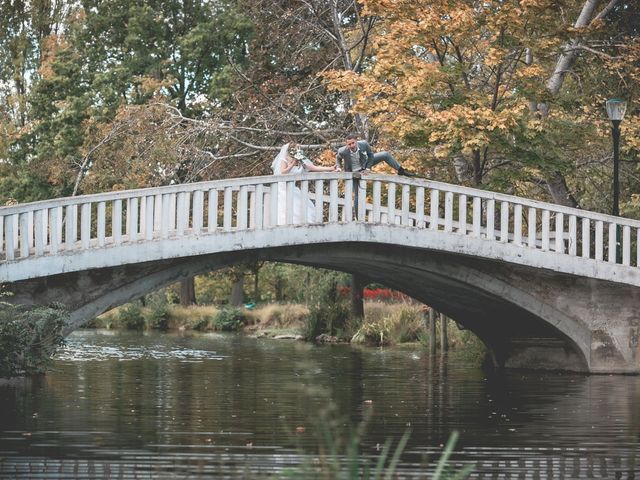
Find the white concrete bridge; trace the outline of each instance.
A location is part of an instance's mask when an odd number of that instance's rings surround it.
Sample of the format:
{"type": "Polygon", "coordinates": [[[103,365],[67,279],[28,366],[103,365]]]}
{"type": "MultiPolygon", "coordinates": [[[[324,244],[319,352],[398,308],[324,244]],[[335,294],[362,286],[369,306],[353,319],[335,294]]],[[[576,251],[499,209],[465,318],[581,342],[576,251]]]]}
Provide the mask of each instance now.
{"type": "Polygon", "coordinates": [[[419,179],[371,174],[359,179],[347,172],[295,176],[242,178],[67,198],[0,208],[0,282],[10,285],[15,303],[46,304],[56,300],[67,305],[72,313],[68,332],[106,310],[187,276],[240,262],[266,260],[298,263],[358,273],[404,292],[434,307],[473,331],[487,344],[496,363],[507,367],[570,369],[578,371],[640,373],[639,333],[640,329],[640,222],[506,195],[419,179]]]}

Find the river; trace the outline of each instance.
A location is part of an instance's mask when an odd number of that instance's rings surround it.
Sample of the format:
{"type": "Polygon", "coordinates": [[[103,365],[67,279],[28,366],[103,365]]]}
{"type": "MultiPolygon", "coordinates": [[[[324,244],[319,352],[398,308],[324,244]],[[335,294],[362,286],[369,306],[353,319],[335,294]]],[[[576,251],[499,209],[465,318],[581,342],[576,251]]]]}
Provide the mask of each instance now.
{"type": "MultiPolygon", "coordinates": [[[[375,462],[388,438],[396,444],[405,431],[411,432],[397,472],[403,478],[424,478],[433,471],[444,444],[455,429],[460,435],[452,461],[454,465],[473,464],[472,478],[633,478],[640,470],[634,463],[640,462],[640,378],[635,376],[582,375],[532,372],[487,373],[467,361],[462,353],[432,357],[421,347],[377,349],[337,345],[315,346],[300,342],[249,338],[237,335],[140,333],[84,330],[73,333],[55,360],[54,371],[39,379],[0,385],[0,478],[281,478],[300,478],[300,465],[318,465],[319,433],[333,424],[337,430],[366,421],[366,428],[361,438],[361,462],[375,462]]],[[[337,439],[328,443],[339,446],[343,439],[331,428],[337,439]]]]}

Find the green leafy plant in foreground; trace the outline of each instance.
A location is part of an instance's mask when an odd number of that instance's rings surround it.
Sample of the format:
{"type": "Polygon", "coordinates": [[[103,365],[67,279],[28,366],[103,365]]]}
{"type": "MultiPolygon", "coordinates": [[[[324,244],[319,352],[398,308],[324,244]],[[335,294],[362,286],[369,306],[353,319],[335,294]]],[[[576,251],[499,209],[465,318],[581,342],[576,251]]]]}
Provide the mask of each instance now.
{"type": "MultiPolygon", "coordinates": [[[[309,403],[318,403],[314,418],[315,431],[318,441],[317,453],[312,460],[308,460],[304,464],[284,472],[287,478],[346,480],[390,480],[399,476],[398,467],[402,456],[411,435],[411,430],[407,430],[393,448],[393,438],[387,439],[379,455],[373,459],[368,455],[364,455],[361,450],[361,444],[366,434],[366,428],[373,415],[373,408],[370,404],[365,407],[363,419],[355,425],[350,421],[339,414],[337,406],[332,399],[329,391],[323,387],[312,388],[303,386],[303,393],[309,396],[309,403]]],[[[459,436],[457,431],[453,430],[431,476],[426,474],[422,477],[437,480],[457,480],[467,478],[474,465],[467,465],[458,469],[450,464],[450,459],[459,436]]]]}

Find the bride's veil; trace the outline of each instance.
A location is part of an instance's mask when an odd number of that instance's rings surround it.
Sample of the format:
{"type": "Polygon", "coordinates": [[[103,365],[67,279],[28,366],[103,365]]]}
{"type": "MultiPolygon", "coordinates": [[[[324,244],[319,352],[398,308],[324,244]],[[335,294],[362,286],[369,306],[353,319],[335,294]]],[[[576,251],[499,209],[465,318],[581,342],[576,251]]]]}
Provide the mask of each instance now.
{"type": "Polygon", "coordinates": [[[271,166],[274,175],[280,175],[282,172],[282,165],[288,154],[289,143],[286,143],[281,149],[279,153],[275,158],[271,166]]]}

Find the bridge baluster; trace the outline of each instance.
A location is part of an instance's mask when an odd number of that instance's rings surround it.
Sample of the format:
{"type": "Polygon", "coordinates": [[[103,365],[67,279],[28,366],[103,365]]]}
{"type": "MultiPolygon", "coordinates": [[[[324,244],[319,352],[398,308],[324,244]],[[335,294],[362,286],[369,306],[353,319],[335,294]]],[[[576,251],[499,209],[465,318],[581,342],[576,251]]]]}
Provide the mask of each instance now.
{"type": "Polygon", "coordinates": [[[343,219],[344,222],[349,222],[353,221],[353,188],[354,182],[349,179],[344,182],[344,196],[343,219]]]}
{"type": "Polygon", "coordinates": [[[501,213],[500,222],[500,242],[504,243],[508,243],[509,229],[509,202],[502,201],[500,207],[500,215],[501,213]]]}
{"type": "Polygon", "coordinates": [[[612,222],[613,223],[609,223],[608,234],[608,263],[617,263],[617,245],[618,241],[617,236],[617,224],[612,222]]]}
{"type": "Polygon", "coordinates": [[[19,216],[19,235],[20,257],[25,258],[29,256],[29,247],[30,249],[29,240],[29,236],[28,232],[29,228],[28,213],[20,213],[19,216]]]}
{"type": "Polygon", "coordinates": [[[105,243],[106,231],[106,204],[103,200],[97,204],[97,223],[96,227],[97,239],[97,243],[99,247],[104,247],[106,242],[105,243]]]}
{"type": "Polygon", "coordinates": [[[232,218],[233,196],[233,192],[232,187],[225,187],[224,191],[223,206],[223,230],[228,231],[232,231],[232,218]]]}
{"type": "Polygon", "coordinates": [[[135,197],[128,200],[127,211],[127,231],[129,242],[137,241],[138,237],[138,198],[135,197]]]}
{"type": "Polygon", "coordinates": [[[122,200],[118,199],[113,201],[112,208],[112,236],[114,244],[117,245],[121,244],[122,240],[122,200]]]}
{"type": "Polygon", "coordinates": [[[65,212],[66,217],[65,220],[65,246],[66,250],[72,250],[74,247],[77,240],[77,213],[78,209],[76,204],[72,205],[67,205],[65,212]]]}
{"type": "Polygon", "coordinates": [[[381,219],[381,200],[382,202],[381,189],[382,185],[380,181],[377,180],[373,182],[372,189],[373,198],[372,199],[372,223],[380,223],[381,219]]]}
{"type": "Polygon", "coordinates": [[[622,262],[624,266],[629,266],[631,262],[631,228],[628,226],[623,226],[622,237],[622,262]]]}
{"type": "Polygon", "coordinates": [[[364,179],[360,179],[356,181],[356,186],[358,190],[357,199],[357,215],[358,221],[363,222],[367,222],[367,212],[366,197],[368,182],[364,179]]]}
{"type": "Polygon", "coordinates": [[[409,216],[410,210],[409,212],[410,206],[410,185],[404,184],[402,186],[401,209],[401,221],[404,226],[411,225],[411,220],[409,216]]]}
{"type": "Polygon", "coordinates": [[[541,220],[541,249],[544,251],[549,251],[550,247],[550,211],[546,209],[542,211],[541,220]]]}
{"type": "Polygon", "coordinates": [[[176,226],[176,235],[180,237],[184,235],[188,221],[187,215],[186,192],[179,192],[177,196],[177,204],[176,211],[177,215],[176,226]]]}
{"type": "Polygon", "coordinates": [[[396,206],[396,184],[391,182],[387,186],[387,216],[386,223],[391,224],[396,224],[395,218],[396,206]]]}
{"type": "Polygon", "coordinates": [[[486,203],[487,207],[486,214],[486,238],[490,240],[495,240],[495,199],[489,199],[486,203]]]}
{"type": "Polygon", "coordinates": [[[203,226],[204,204],[204,193],[202,190],[198,190],[193,193],[193,216],[192,223],[193,233],[198,235],[202,232],[203,226]]]}
{"type": "Polygon", "coordinates": [[[5,255],[7,260],[15,260],[15,248],[14,225],[14,217],[17,215],[9,215],[4,217],[5,225],[4,229],[5,231],[5,240],[6,250],[5,255]]]}
{"type": "Polygon", "coordinates": [[[264,209],[264,185],[259,183],[256,187],[255,192],[254,199],[255,197],[253,212],[253,228],[257,229],[261,229],[265,226],[263,225],[264,217],[263,213],[264,209]]]}
{"type": "Polygon", "coordinates": [[[17,248],[19,244],[19,215],[17,215],[19,214],[13,215],[13,242],[14,248],[17,248]]]}
{"type": "Polygon", "coordinates": [[[208,193],[208,212],[207,229],[209,233],[214,232],[218,225],[217,221],[218,213],[218,189],[210,189],[208,193]]]}
{"type": "Polygon", "coordinates": [[[572,257],[577,255],[577,217],[574,215],[569,215],[569,253],[572,257]]]}
{"type": "Polygon", "coordinates": [[[170,193],[168,197],[168,230],[169,234],[176,231],[177,222],[176,211],[177,199],[177,195],[174,193],[170,193]]]}
{"type": "Polygon", "coordinates": [[[308,224],[308,210],[306,207],[309,202],[309,188],[308,181],[300,181],[300,194],[301,198],[300,205],[300,224],[308,224]]]}
{"type": "Polygon", "coordinates": [[[595,226],[595,260],[603,260],[603,244],[604,242],[603,221],[596,221],[595,226]]]}
{"type": "Polygon", "coordinates": [[[477,238],[481,238],[482,220],[482,200],[478,197],[474,197],[472,207],[472,235],[477,238]]]}
{"type": "Polygon", "coordinates": [[[332,179],[329,183],[329,223],[338,222],[339,218],[338,189],[338,179],[332,179]]]}
{"type": "Polygon", "coordinates": [[[47,209],[37,209],[35,213],[34,219],[35,239],[34,238],[35,243],[34,247],[36,256],[40,256],[44,254],[44,247],[46,240],[44,237],[44,223],[43,219],[47,216],[47,209]]]}
{"type": "Polygon", "coordinates": [[[59,251],[62,240],[62,207],[55,207],[49,210],[50,220],[50,226],[51,230],[50,239],[50,253],[55,254],[59,251]]]}
{"type": "Polygon", "coordinates": [[[91,233],[91,203],[83,203],[81,206],[81,227],[80,232],[81,244],[83,249],[89,249],[90,245],[91,233]]]}
{"type": "Polygon", "coordinates": [[[467,195],[463,194],[460,194],[458,200],[459,204],[458,205],[458,233],[463,235],[467,235],[467,195]]]}
{"type": "Polygon", "coordinates": [[[537,248],[537,209],[533,207],[528,207],[528,230],[527,234],[528,238],[528,242],[527,243],[530,248],[537,248]]]}
{"type": "Polygon", "coordinates": [[[271,183],[269,191],[269,200],[270,198],[268,209],[269,207],[269,224],[264,226],[270,227],[278,226],[278,201],[279,203],[278,194],[278,183],[271,183]]]}
{"type": "Polygon", "coordinates": [[[27,241],[29,248],[35,247],[34,246],[34,213],[33,211],[29,211],[28,213],[27,211],[27,241]]]}
{"type": "Polygon", "coordinates": [[[439,218],[439,190],[433,189],[430,195],[430,216],[429,223],[430,221],[429,228],[432,230],[438,230],[439,218]]]}
{"type": "Polygon", "coordinates": [[[581,254],[583,258],[590,258],[591,234],[591,221],[587,218],[582,218],[582,245],[581,254]]]}
{"type": "Polygon", "coordinates": [[[514,204],[514,219],[513,242],[514,244],[520,246],[522,245],[522,218],[523,212],[522,205],[518,204],[514,204]]]}
{"type": "Polygon", "coordinates": [[[4,252],[5,250],[4,229],[5,218],[4,216],[0,216],[0,253],[4,252]]]}
{"type": "Polygon", "coordinates": [[[160,221],[160,236],[163,240],[169,237],[170,222],[170,203],[171,201],[170,194],[163,194],[161,202],[156,206],[159,211],[160,221]]]}
{"type": "Polygon", "coordinates": [[[564,238],[564,214],[556,211],[555,218],[555,246],[554,251],[561,253],[565,253],[564,238]]]}
{"type": "Polygon", "coordinates": [[[640,228],[638,228],[636,234],[636,266],[640,268],[640,228]]]}
{"type": "Polygon", "coordinates": [[[243,230],[247,228],[248,220],[248,192],[247,187],[243,185],[240,187],[238,195],[237,216],[236,224],[238,228],[243,230]]]}
{"type": "Polygon", "coordinates": [[[453,192],[445,192],[445,208],[444,231],[446,232],[452,232],[453,228],[453,192]]]}
{"type": "Polygon", "coordinates": [[[143,196],[139,197],[138,216],[139,214],[138,225],[138,233],[137,238],[146,238],[146,234],[147,214],[147,197],[143,195],[143,196]]]}
{"type": "Polygon", "coordinates": [[[324,180],[315,180],[315,221],[318,223],[324,223],[324,180]]]}
{"type": "Polygon", "coordinates": [[[49,242],[49,209],[45,207],[42,211],[42,236],[43,248],[47,246],[49,242]]]}
{"type": "Polygon", "coordinates": [[[424,187],[416,187],[415,193],[416,197],[415,210],[415,226],[419,228],[425,228],[425,217],[424,213],[425,203],[425,191],[424,187]]]}
{"type": "Polygon", "coordinates": [[[294,212],[294,205],[295,207],[294,198],[295,182],[289,180],[286,184],[286,201],[280,205],[280,209],[284,204],[285,212],[285,222],[287,226],[293,224],[294,212]]]}
{"type": "Polygon", "coordinates": [[[154,226],[155,222],[154,211],[155,195],[150,195],[145,197],[145,213],[144,232],[144,236],[145,240],[152,240],[154,235],[154,226]]]}
{"type": "Polygon", "coordinates": [[[163,194],[157,194],[154,196],[153,223],[153,230],[160,233],[162,226],[162,216],[163,194]]]}

